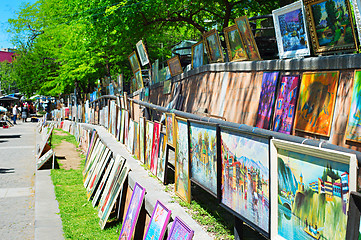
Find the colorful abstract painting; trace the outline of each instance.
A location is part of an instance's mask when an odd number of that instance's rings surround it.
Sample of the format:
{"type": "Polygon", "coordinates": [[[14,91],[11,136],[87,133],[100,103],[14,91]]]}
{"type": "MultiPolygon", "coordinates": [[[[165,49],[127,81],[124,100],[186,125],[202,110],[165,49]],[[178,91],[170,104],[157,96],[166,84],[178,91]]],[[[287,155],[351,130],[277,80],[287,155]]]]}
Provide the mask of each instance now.
{"type": "Polygon", "coordinates": [[[176,142],[175,153],[176,157],[175,162],[175,191],[178,196],[184,201],[190,203],[191,194],[190,191],[189,168],[189,161],[188,130],[187,121],[186,119],[175,117],[176,135],[175,133],[176,142]]]}
{"type": "Polygon", "coordinates": [[[264,72],[263,75],[262,83],[262,87],[258,109],[257,119],[256,123],[256,127],[262,128],[265,129],[269,129],[271,120],[271,116],[273,109],[278,77],[279,76],[279,72],[264,72]]]}
{"type": "Polygon", "coordinates": [[[157,176],[164,184],[165,180],[165,175],[167,160],[166,155],[167,145],[165,140],[166,138],[165,134],[161,132],[160,135],[159,146],[159,150],[157,168],[157,176]]]}
{"type": "Polygon", "coordinates": [[[145,142],[145,162],[144,162],[146,166],[150,169],[151,159],[152,149],[153,139],[154,123],[150,121],[146,121],[146,125],[145,142]]]}
{"type": "Polygon", "coordinates": [[[221,127],[221,148],[222,170],[222,198],[221,203],[237,214],[246,222],[255,228],[269,234],[269,221],[270,217],[269,194],[270,184],[269,173],[269,139],[261,136],[244,133],[236,129],[221,127]]]}
{"type": "Polygon", "coordinates": [[[167,144],[173,147],[175,146],[174,141],[175,141],[174,136],[174,115],[172,114],[166,114],[165,123],[166,121],[166,130],[167,140],[167,144]]]}
{"type": "Polygon", "coordinates": [[[321,135],[328,136],[330,135],[330,130],[332,121],[337,89],[337,85],[339,77],[339,71],[329,71],[327,72],[309,72],[303,73],[298,102],[295,120],[295,129],[298,130],[321,135]]]}
{"type": "Polygon", "coordinates": [[[140,117],[139,122],[139,156],[140,154],[139,159],[142,163],[145,163],[145,124],[146,122],[144,117],[140,117]]]}
{"type": "Polygon", "coordinates": [[[190,178],[195,181],[209,191],[215,195],[217,195],[217,126],[215,125],[206,124],[199,122],[189,121],[190,145],[190,178]]]}
{"type": "Polygon", "coordinates": [[[168,210],[158,199],[157,201],[153,211],[147,230],[145,234],[144,240],[162,240],[167,227],[167,225],[169,221],[171,213],[171,210],[168,210]]]}
{"type": "Polygon", "coordinates": [[[274,118],[273,131],[280,132],[288,134],[291,134],[293,123],[294,118],[299,86],[299,75],[282,75],[280,82],[280,86],[276,103],[274,118]]]}
{"type": "Polygon", "coordinates": [[[352,91],[351,105],[349,113],[348,122],[346,133],[346,139],[348,140],[360,142],[361,140],[361,70],[356,70],[354,75],[353,92],[352,91]]]}
{"type": "Polygon", "coordinates": [[[154,122],[153,135],[153,140],[151,156],[150,169],[153,174],[156,175],[157,165],[158,161],[159,147],[160,134],[161,128],[161,124],[158,122],[154,122]]]}
{"type": "Polygon", "coordinates": [[[176,216],[172,225],[170,232],[169,232],[167,240],[191,240],[194,234],[194,231],[177,216],[176,216]]]}

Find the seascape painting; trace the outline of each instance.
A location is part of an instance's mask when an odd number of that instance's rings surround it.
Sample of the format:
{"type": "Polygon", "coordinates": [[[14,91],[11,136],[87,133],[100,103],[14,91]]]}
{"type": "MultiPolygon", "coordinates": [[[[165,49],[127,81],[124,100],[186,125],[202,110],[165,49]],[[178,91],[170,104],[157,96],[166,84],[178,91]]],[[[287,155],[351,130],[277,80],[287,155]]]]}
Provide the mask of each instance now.
{"type": "Polygon", "coordinates": [[[150,169],[151,159],[152,150],[153,138],[153,132],[154,126],[153,122],[149,121],[146,121],[146,125],[145,140],[145,160],[144,164],[150,169]]]}
{"type": "Polygon", "coordinates": [[[287,134],[291,134],[296,107],[299,85],[299,75],[282,75],[280,82],[280,86],[276,103],[274,122],[273,127],[273,131],[280,132],[287,134]]]}
{"type": "Polygon", "coordinates": [[[244,133],[235,129],[221,127],[221,143],[222,177],[222,198],[221,203],[240,216],[243,220],[266,233],[269,233],[270,205],[269,196],[270,183],[269,174],[269,139],[261,136],[244,133]]]}
{"type": "Polygon", "coordinates": [[[159,149],[160,133],[162,125],[158,122],[154,122],[153,133],[153,140],[151,156],[150,169],[151,172],[155,175],[157,175],[157,172],[156,174],[158,159],[159,149]]]}
{"type": "Polygon", "coordinates": [[[234,61],[247,60],[248,58],[238,30],[236,26],[237,25],[233,25],[224,29],[224,34],[227,46],[229,61],[234,61]]]}
{"type": "Polygon", "coordinates": [[[197,43],[192,46],[192,69],[193,69],[197,68],[203,65],[204,59],[204,46],[203,41],[197,43]]]}
{"type": "Polygon", "coordinates": [[[346,139],[349,140],[354,141],[361,142],[361,70],[356,70],[354,76],[353,90],[352,94],[350,111],[349,112],[347,128],[346,133],[346,139]]]}

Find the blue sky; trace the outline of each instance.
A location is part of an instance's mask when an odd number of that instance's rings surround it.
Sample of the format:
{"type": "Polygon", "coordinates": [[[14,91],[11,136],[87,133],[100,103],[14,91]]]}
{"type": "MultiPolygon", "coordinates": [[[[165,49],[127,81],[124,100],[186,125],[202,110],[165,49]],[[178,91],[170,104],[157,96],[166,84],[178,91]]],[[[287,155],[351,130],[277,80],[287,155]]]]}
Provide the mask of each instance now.
{"type": "Polygon", "coordinates": [[[11,40],[11,35],[6,31],[9,27],[8,20],[10,18],[15,18],[16,14],[15,13],[19,11],[20,6],[24,5],[26,3],[30,3],[32,4],[36,2],[36,0],[0,0],[0,48],[6,48],[10,47],[10,48],[14,47],[10,40],[11,40]]]}

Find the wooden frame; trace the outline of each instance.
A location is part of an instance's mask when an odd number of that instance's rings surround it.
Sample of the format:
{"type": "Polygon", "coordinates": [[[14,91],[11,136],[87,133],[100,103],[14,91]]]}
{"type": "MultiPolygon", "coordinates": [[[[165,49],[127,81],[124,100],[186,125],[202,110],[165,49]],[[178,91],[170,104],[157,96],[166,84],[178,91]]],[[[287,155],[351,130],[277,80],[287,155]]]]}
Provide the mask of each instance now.
{"type": "Polygon", "coordinates": [[[204,43],[205,42],[201,41],[197,43],[193,45],[192,44],[191,51],[191,63],[192,69],[194,69],[203,65],[204,63],[204,43]]]}
{"type": "Polygon", "coordinates": [[[351,192],[350,195],[350,199],[347,224],[346,236],[346,240],[351,240],[360,239],[361,234],[360,230],[361,224],[361,194],[357,192],[351,192]]]}
{"type": "Polygon", "coordinates": [[[128,57],[133,73],[134,73],[139,70],[141,69],[140,66],[139,61],[137,55],[135,51],[133,51],[128,57]]]}
{"type": "Polygon", "coordinates": [[[203,37],[204,45],[206,49],[208,58],[210,63],[224,62],[224,58],[223,53],[221,46],[219,37],[218,33],[216,29],[213,29],[203,34],[203,37]]]}
{"type": "Polygon", "coordinates": [[[178,54],[177,56],[173,57],[172,58],[167,60],[168,68],[169,66],[170,73],[172,77],[183,73],[183,70],[180,61],[178,54]]]}
{"type": "Polygon", "coordinates": [[[232,25],[232,26],[224,28],[224,30],[223,30],[226,43],[229,61],[233,62],[234,61],[241,61],[248,60],[248,57],[243,43],[237,27],[236,25],[232,25]]]}
{"type": "Polygon", "coordinates": [[[165,113],[165,120],[166,130],[167,140],[167,144],[174,148],[175,148],[175,143],[176,141],[174,136],[175,136],[174,128],[175,124],[175,115],[172,113],[165,113]]]}
{"type": "Polygon", "coordinates": [[[177,240],[179,239],[178,236],[182,236],[182,240],[190,240],[193,238],[194,232],[190,227],[186,224],[177,216],[176,216],[172,224],[171,230],[169,232],[167,240],[177,240]]]}
{"type": "Polygon", "coordinates": [[[136,47],[138,54],[140,58],[141,65],[143,66],[147,64],[149,64],[149,59],[148,54],[146,50],[146,48],[142,40],[141,40],[136,43],[136,47]]]}
{"type": "Polygon", "coordinates": [[[157,200],[148,226],[144,236],[144,240],[150,239],[155,240],[162,240],[164,236],[167,226],[168,225],[171,213],[171,210],[167,209],[159,200],[157,200]]]}

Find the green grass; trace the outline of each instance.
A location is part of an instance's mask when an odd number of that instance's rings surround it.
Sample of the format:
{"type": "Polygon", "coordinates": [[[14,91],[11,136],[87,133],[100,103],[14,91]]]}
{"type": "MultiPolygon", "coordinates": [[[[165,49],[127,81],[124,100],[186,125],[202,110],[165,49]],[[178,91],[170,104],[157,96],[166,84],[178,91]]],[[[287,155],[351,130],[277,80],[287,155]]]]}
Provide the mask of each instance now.
{"type": "Polygon", "coordinates": [[[69,133],[60,129],[54,129],[53,133],[51,137],[51,143],[52,147],[56,147],[57,146],[64,140],[68,142],[73,144],[74,146],[78,147],[78,144],[75,137],[69,133]],[[61,132],[62,134],[66,134],[66,136],[57,135],[55,131],[61,132]]]}

